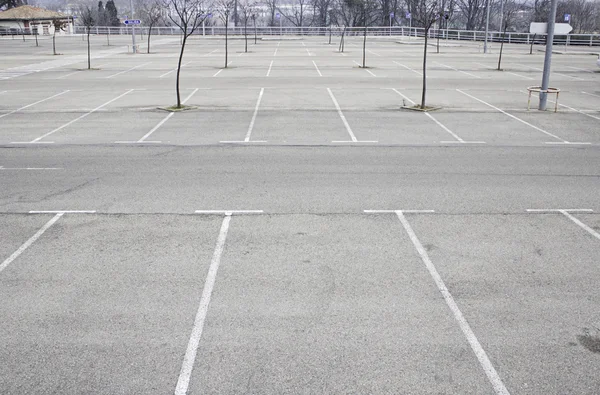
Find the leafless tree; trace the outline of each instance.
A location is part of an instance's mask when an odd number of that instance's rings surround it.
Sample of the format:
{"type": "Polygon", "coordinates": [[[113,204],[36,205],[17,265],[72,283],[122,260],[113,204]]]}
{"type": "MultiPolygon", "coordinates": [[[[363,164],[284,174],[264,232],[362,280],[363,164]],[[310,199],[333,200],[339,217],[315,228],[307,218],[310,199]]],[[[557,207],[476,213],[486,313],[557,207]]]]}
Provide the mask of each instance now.
{"type": "Polygon", "coordinates": [[[485,8],[486,0],[457,0],[456,4],[462,16],[465,26],[466,30],[474,30],[478,27],[479,21],[485,12],[485,8]]]}
{"type": "MultiPolygon", "coordinates": [[[[256,13],[255,4],[253,0],[239,0],[238,5],[241,16],[241,19],[244,26],[245,48],[245,52],[248,52],[248,42],[247,29],[248,23],[250,19],[256,19],[256,13]]],[[[256,43],[256,25],[255,27],[255,45],[256,43]]]]}
{"type": "Polygon", "coordinates": [[[66,30],[67,24],[68,23],[63,20],[65,19],[61,19],[57,18],[52,20],[52,24],[54,28],[53,37],[52,36],[53,51],[53,55],[57,55],[56,48],[56,35],[58,32],[66,30]]]}
{"type": "Polygon", "coordinates": [[[228,28],[229,24],[230,16],[233,12],[235,5],[235,0],[217,0],[216,5],[217,10],[223,23],[225,27],[225,63],[224,68],[227,68],[228,64],[228,28]]]}
{"type": "Polygon", "coordinates": [[[422,92],[420,108],[425,110],[426,106],[427,72],[427,60],[428,38],[430,29],[437,21],[440,17],[439,6],[436,0],[421,0],[418,11],[419,18],[417,21],[424,29],[424,47],[423,54],[422,77],[422,92]]]}
{"type": "Polygon", "coordinates": [[[264,4],[265,4],[269,12],[269,20],[268,22],[269,26],[275,26],[275,16],[277,9],[277,0],[265,0],[264,4]]]}
{"type": "Polygon", "coordinates": [[[94,16],[95,12],[88,6],[82,6],[80,9],[81,21],[82,25],[86,28],[87,42],[87,46],[88,70],[91,69],[91,56],[90,39],[90,35],[91,29],[96,23],[94,16]]]}
{"type": "Polygon", "coordinates": [[[181,46],[177,69],[176,84],[177,108],[182,108],[180,93],[180,76],[181,66],[187,40],[201,25],[207,14],[201,8],[202,0],[163,0],[163,6],[166,10],[168,18],[182,31],[182,37],[181,46]]]}
{"type": "Polygon", "coordinates": [[[142,11],[143,19],[144,23],[148,26],[148,36],[147,53],[150,54],[150,47],[152,28],[162,21],[164,18],[163,6],[161,4],[158,0],[153,0],[149,2],[142,5],[142,11]]]}
{"type": "Polygon", "coordinates": [[[503,49],[505,38],[506,32],[509,26],[513,25],[515,17],[517,13],[521,7],[521,4],[517,3],[517,0],[504,0],[502,22],[503,20],[501,45],[499,53],[498,63],[497,70],[501,72],[501,64],[503,49]]]}
{"type": "Polygon", "coordinates": [[[294,0],[290,2],[291,8],[285,9],[279,9],[280,14],[294,26],[298,27],[302,27],[307,25],[306,21],[308,8],[309,8],[310,2],[309,0],[294,0]]]}
{"type": "Polygon", "coordinates": [[[317,26],[323,27],[330,26],[331,22],[331,9],[333,0],[312,0],[313,16],[313,24],[317,26]]]}

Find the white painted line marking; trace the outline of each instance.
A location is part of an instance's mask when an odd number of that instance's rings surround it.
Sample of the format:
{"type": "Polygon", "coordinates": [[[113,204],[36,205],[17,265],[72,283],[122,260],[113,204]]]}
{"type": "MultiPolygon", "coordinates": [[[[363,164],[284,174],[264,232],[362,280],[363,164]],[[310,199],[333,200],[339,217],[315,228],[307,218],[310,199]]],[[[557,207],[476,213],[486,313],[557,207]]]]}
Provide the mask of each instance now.
{"type": "Polygon", "coordinates": [[[565,66],[568,68],[575,69],[573,70],[583,71],[587,73],[593,73],[593,71],[585,69],[575,67],[571,66],[565,66]]]}
{"type": "Polygon", "coordinates": [[[366,71],[374,77],[376,77],[376,75],[368,69],[365,68],[364,70],[366,71]]]}
{"type": "Polygon", "coordinates": [[[0,94],[4,94],[5,93],[9,91],[0,91],[0,94]]]}
{"type": "Polygon", "coordinates": [[[381,57],[381,55],[373,51],[367,49],[366,52],[368,52],[375,55],[379,57],[381,57]]]}
{"type": "Polygon", "coordinates": [[[92,214],[97,212],[94,210],[39,210],[37,211],[29,211],[30,214],[42,214],[61,213],[63,214],[68,213],[81,213],[92,214]]]}
{"type": "Polygon", "coordinates": [[[220,69],[220,70],[216,72],[213,76],[214,77],[218,76],[223,70],[224,69],[220,69]]]}
{"type": "Polygon", "coordinates": [[[22,110],[31,107],[35,105],[46,101],[70,92],[70,90],[66,90],[64,91],[59,93],[52,96],[35,102],[17,109],[4,114],[0,115],[0,118],[2,118],[22,110]]]}
{"type": "Polygon", "coordinates": [[[65,170],[62,168],[37,168],[33,167],[19,168],[8,168],[1,166],[0,167],[0,171],[3,170],[65,170]]]}
{"type": "Polygon", "coordinates": [[[312,63],[313,63],[315,67],[317,72],[318,72],[319,76],[322,77],[322,75],[315,61],[313,59],[312,63]]]}
{"type": "MultiPolygon", "coordinates": [[[[134,89],[131,89],[109,101],[99,106],[77,118],[51,131],[33,140],[28,143],[39,143],[41,139],[42,139],[80,120],[84,118],[102,108],[109,104],[130,93],[134,91],[134,89]]],[[[50,142],[45,142],[48,143],[50,142]]]]}
{"type": "Polygon", "coordinates": [[[600,98],[600,95],[598,95],[582,91],[581,93],[591,96],[600,98]]]}
{"type": "Polygon", "coordinates": [[[64,215],[64,212],[59,212],[49,221],[41,228],[29,239],[22,245],[9,257],[0,264],[0,273],[11,263],[16,259],[30,246],[41,236],[57,221],[64,215]]]}
{"type": "MultiPolygon", "coordinates": [[[[454,137],[457,141],[443,141],[440,143],[455,143],[486,144],[482,141],[466,141],[461,138],[449,129],[430,114],[427,112],[422,112],[439,126],[444,130],[454,137]]],[[[395,92],[414,105],[417,104],[406,96],[394,88],[390,88],[395,92]]]]}
{"type": "MultiPolygon", "coordinates": [[[[553,74],[558,75],[577,80],[583,81],[585,79],[581,78],[572,76],[569,75],[556,72],[551,72],[551,74],[553,74]]],[[[522,64],[516,64],[515,62],[516,65],[521,66],[535,70],[539,71],[543,71],[543,69],[526,65],[522,64]]]]}
{"type": "Polygon", "coordinates": [[[222,140],[224,141],[219,141],[220,143],[235,144],[250,144],[265,143],[268,141],[260,140],[247,141],[237,140],[222,140]]]}
{"type": "Polygon", "coordinates": [[[217,49],[216,49],[202,56],[208,56],[212,54],[217,51],[219,50],[217,49]]]}
{"type": "Polygon", "coordinates": [[[477,338],[455,301],[419,239],[403,213],[410,211],[396,210],[395,213],[402,224],[410,239],[434,281],[439,291],[442,295],[447,305],[450,309],[459,325],[460,328],[472,349],[493,388],[498,395],[509,395],[508,391],[477,338]]]}
{"type": "Polygon", "coordinates": [[[276,48],[273,55],[275,57],[277,54],[278,48],[276,48]]]}
{"type": "Polygon", "coordinates": [[[108,76],[103,78],[110,78],[115,77],[119,75],[127,73],[131,71],[147,65],[153,62],[147,62],[133,67],[129,69],[125,70],[119,72],[108,76]]]}
{"type": "MultiPolygon", "coordinates": [[[[153,128],[146,134],[137,141],[136,143],[149,143],[145,141],[145,140],[157,130],[173,116],[174,116],[175,112],[171,112],[153,128]]],[[[196,88],[182,101],[182,104],[184,104],[200,89],[196,88]]],[[[159,143],[161,142],[157,142],[155,143],[159,143]]]]}
{"type": "Polygon", "coordinates": [[[195,213],[198,214],[223,214],[227,215],[240,214],[261,214],[265,212],[262,210],[196,210],[195,213]]]}
{"type": "MultiPolygon", "coordinates": [[[[395,214],[398,210],[364,210],[365,213],[393,213],[395,214]]],[[[402,210],[403,213],[435,213],[435,210],[402,210]]]]}
{"type": "MultiPolygon", "coordinates": [[[[533,78],[515,73],[504,70],[503,72],[506,73],[522,78],[529,80],[533,80],[533,78]]],[[[484,67],[489,70],[492,71],[498,71],[495,69],[490,68],[490,66],[480,63],[474,62],[474,64],[484,67]]]]}
{"type": "Polygon", "coordinates": [[[104,78],[108,79],[126,73],[135,69],[142,67],[151,63],[153,62],[148,62],[143,64],[142,64],[123,71],[117,73],[106,77],[104,78]]]}
{"type": "Polygon", "coordinates": [[[488,103],[469,94],[464,92],[459,89],[455,90],[461,93],[490,107],[528,126],[558,140],[561,140],[561,143],[569,143],[569,142],[555,135],[548,132],[517,117],[511,114],[510,114],[503,110],[488,103]]]}
{"type": "Polygon", "coordinates": [[[302,46],[306,47],[304,46],[306,46],[304,42],[301,42],[302,46]]]}
{"type": "Polygon", "coordinates": [[[273,64],[274,61],[272,60],[270,63],[266,76],[267,77],[269,77],[273,64]]]}
{"type": "Polygon", "coordinates": [[[377,143],[379,142],[378,140],[374,140],[368,141],[370,140],[352,141],[347,141],[343,140],[345,141],[332,141],[332,143],[368,143],[377,143]]]}
{"type": "Polygon", "coordinates": [[[244,141],[245,142],[249,142],[250,140],[251,135],[255,122],[259,109],[260,104],[264,93],[264,88],[261,88],[258,99],[257,100],[252,118],[246,135],[244,141]]]}
{"type": "Polygon", "coordinates": [[[313,56],[310,52],[308,48],[305,49],[308,55],[309,56],[313,56]]]}
{"type": "MultiPolygon", "coordinates": [[[[232,214],[235,213],[246,213],[243,211],[220,211],[219,214],[225,214],[221,227],[209,269],[206,278],[199,305],[190,337],[178,379],[175,391],[175,395],[187,395],[189,384],[202,334],[204,325],[216,279],[217,274],[224,249],[232,214]]],[[[210,214],[218,212],[197,211],[197,213],[206,213],[210,214]]]]}
{"type": "MultiPolygon", "coordinates": [[[[165,73],[158,77],[161,78],[162,78],[178,70],[175,68],[165,73]]],[[[181,66],[182,68],[190,64],[191,63],[193,63],[193,61],[191,61],[186,63],[181,66]]]]}
{"type": "Polygon", "coordinates": [[[480,79],[481,77],[458,69],[448,65],[440,63],[441,62],[433,62],[435,63],[442,66],[455,71],[471,76],[475,78],[480,79]]]}
{"type": "Polygon", "coordinates": [[[398,65],[419,75],[422,76],[422,73],[407,66],[403,64],[399,63],[395,61],[391,61],[394,63],[398,65]]]}
{"type": "MultiPolygon", "coordinates": [[[[358,141],[352,130],[349,125],[337,101],[330,88],[326,88],[332,100],[341,119],[353,143],[358,141]]],[[[337,141],[340,142],[342,141],[337,141]]]]}
{"type": "Polygon", "coordinates": [[[529,209],[526,211],[540,213],[545,212],[557,212],[562,214],[580,227],[585,230],[594,237],[600,240],[600,234],[590,227],[569,213],[570,212],[590,213],[594,211],[590,209],[529,209]]]}

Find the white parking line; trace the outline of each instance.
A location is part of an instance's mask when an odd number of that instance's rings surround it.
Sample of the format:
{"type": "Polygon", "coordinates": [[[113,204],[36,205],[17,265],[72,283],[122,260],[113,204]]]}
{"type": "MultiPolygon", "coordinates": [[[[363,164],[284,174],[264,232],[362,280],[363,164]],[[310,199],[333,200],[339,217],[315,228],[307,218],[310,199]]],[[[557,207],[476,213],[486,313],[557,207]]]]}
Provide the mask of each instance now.
{"type": "Polygon", "coordinates": [[[199,210],[195,213],[202,214],[224,214],[219,234],[205,282],[200,301],[187,347],[178,378],[175,391],[175,395],[185,395],[187,394],[192,371],[194,366],[210,302],[225,245],[232,214],[260,213],[263,211],[205,211],[199,210]]]}
{"type": "MultiPolygon", "coordinates": [[[[505,73],[506,73],[522,78],[529,80],[533,80],[533,78],[515,73],[504,70],[502,71],[505,73]]],[[[474,64],[485,67],[486,69],[493,70],[498,71],[495,69],[490,68],[490,66],[480,63],[475,62],[474,64]]]]}
{"type": "Polygon", "coordinates": [[[307,47],[306,49],[305,47],[306,53],[307,51],[308,56],[313,56],[307,47]]]}
{"type": "Polygon", "coordinates": [[[539,213],[550,212],[557,212],[562,214],[580,227],[585,230],[594,237],[600,240],[600,234],[590,227],[570,214],[570,212],[591,213],[594,211],[590,209],[528,209],[527,212],[539,213]]]}
{"type": "Polygon", "coordinates": [[[62,168],[44,168],[32,167],[16,168],[18,167],[10,168],[0,166],[0,171],[7,170],[65,170],[62,168]]]}
{"type": "MultiPolygon", "coordinates": [[[[84,118],[102,108],[124,96],[134,91],[134,89],[130,89],[124,93],[84,114],[77,118],[49,132],[29,142],[15,142],[12,144],[31,144],[40,143],[40,140],[41,140],[66,127],[84,118]]],[[[50,142],[41,142],[42,143],[52,143],[50,142]]]]}
{"type": "MultiPolygon", "coordinates": [[[[116,141],[115,143],[127,144],[138,143],[161,143],[161,141],[147,141],[145,140],[157,130],[173,116],[174,116],[175,112],[171,112],[153,128],[146,134],[137,141],[116,141]]],[[[182,104],[185,104],[200,88],[195,88],[187,97],[182,100],[182,104]]]]}
{"type": "MultiPolygon", "coordinates": [[[[443,141],[440,143],[465,143],[482,144],[486,143],[483,141],[466,141],[461,138],[449,129],[430,114],[427,112],[423,112],[426,116],[432,120],[439,126],[444,130],[454,137],[457,141],[443,141]]],[[[416,103],[393,87],[392,90],[402,97],[410,102],[415,106],[416,103]]]]}
{"type": "Polygon", "coordinates": [[[463,71],[448,65],[440,63],[441,62],[433,62],[435,63],[442,66],[447,68],[469,76],[471,76],[475,78],[479,79],[482,77],[463,71]]]}
{"type": "Polygon", "coordinates": [[[584,142],[570,142],[559,137],[525,121],[513,115],[508,113],[505,111],[471,95],[464,92],[459,89],[455,89],[460,93],[480,102],[481,103],[486,105],[514,119],[528,126],[560,141],[561,142],[545,142],[548,144],[583,144],[587,145],[592,143],[584,142]]]}
{"type": "Polygon", "coordinates": [[[266,77],[269,77],[273,64],[274,61],[272,60],[270,63],[268,70],[266,74],[266,77]]]}
{"type": "Polygon", "coordinates": [[[9,91],[0,91],[0,94],[4,94],[5,93],[9,91]]]}
{"type": "MultiPolygon", "coordinates": [[[[572,76],[569,75],[556,72],[551,72],[551,74],[553,74],[563,76],[565,77],[583,81],[585,79],[581,78],[572,76]]],[[[539,71],[543,71],[543,69],[526,65],[522,64],[516,64],[515,62],[516,65],[528,68],[539,71]]]]}
{"type": "MultiPolygon", "coordinates": [[[[366,71],[374,77],[376,77],[376,75],[372,72],[366,68],[363,69],[366,71]]],[[[358,65],[359,68],[362,68],[362,65],[356,61],[352,61],[357,65],[358,65]]]]}
{"type": "Polygon", "coordinates": [[[249,142],[250,140],[251,135],[255,122],[259,109],[260,104],[264,93],[264,88],[261,88],[254,111],[247,133],[244,140],[245,142],[249,142]]]}
{"type": "Polygon", "coordinates": [[[135,69],[142,67],[151,63],[153,62],[148,62],[131,68],[114,74],[106,77],[104,78],[108,79],[126,73],[135,69]]]}
{"type": "Polygon", "coordinates": [[[381,56],[380,54],[373,51],[367,49],[366,52],[368,52],[375,55],[379,57],[381,57],[381,56]]]}
{"type": "Polygon", "coordinates": [[[576,67],[570,66],[565,66],[565,67],[576,70],[581,71],[583,71],[587,73],[593,73],[593,71],[589,70],[576,67]]]}
{"type": "MultiPolygon", "coordinates": [[[[222,68],[214,74],[213,77],[217,77],[225,68],[222,68]]],[[[227,64],[227,66],[231,65],[232,63],[232,61],[229,61],[227,64]]]]}
{"type": "Polygon", "coordinates": [[[421,76],[423,75],[422,73],[407,66],[403,64],[399,63],[395,61],[391,61],[394,63],[402,67],[403,67],[408,70],[412,71],[412,72],[417,74],[421,76]]]}
{"type": "Polygon", "coordinates": [[[317,72],[318,72],[319,76],[322,77],[322,74],[319,69],[315,61],[313,59],[312,63],[313,63],[315,67],[317,72]]]}
{"type": "Polygon", "coordinates": [[[259,109],[260,104],[264,93],[264,88],[261,88],[254,110],[254,112],[246,135],[244,140],[242,141],[220,141],[220,143],[264,143],[267,141],[250,141],[251,133],[252,133],[255,122],[259,109]]]}
{"type": "MultiPolygon", "coordinates": [[[[162,78],[178,70],[175,68],[165,73],[158,77],[161,78],[162,78]]],[[[181,66],[182,68],[194,62],[192,61],[186,63],[181,66]]]]}
{"type": "Polygon", "coordinates": [[[63,212],[58,213],[41,228],[29,239],[22,245],[9,257],[0,264],[0,272],[1,272],[16,259],[41,236],[57,221],[65,214],[63,212]]]}
{"type": "MultiPolygon", "coordinates": [[[[459,325],[459,326],[492,386],[497,395],[509,395],[508,391],[487,355],[467,321],[444,282],[419,239],[404,214],[413,212],[420,213],[430,213],[433,211],[427,210],[417,210],[413,211],[407,210],[395,210],[394,212],[402,224],[412,243],[435,283],[439,291],[442,295],[447,305],[450,309],[459,325]]],[[[374,210],[366,210],[367,213],[389,212],[389,210],[380,211],[374,210]]]]}
{"type": "Polygon", "coordinates": [[[379,142],[374,140],[372,141],[366,141],[368,140],[359,141],[354,134],[342,111],[340,106],[332,92],[330,88],[327,88],[327,90],[343,123],[351,139],[350,141],[333,141],[333,143],[376,143],[379,142]]]}
{"type": "Polygon", "coordinates": [[[581,93],[591,96],[600,98],[600,95],[598,95],[582,91],[581,93]]]}
{"type": "Polygon", "coordinates": [[[67,90],[60,93],[56,94],[52,96],[35,102],[17,109],[4,114],[0,115],[0,118],[2,118],[22,110],[33,106],[40,103],[50,100],[54,98],[70,92],[70,90],[67,90]]]}

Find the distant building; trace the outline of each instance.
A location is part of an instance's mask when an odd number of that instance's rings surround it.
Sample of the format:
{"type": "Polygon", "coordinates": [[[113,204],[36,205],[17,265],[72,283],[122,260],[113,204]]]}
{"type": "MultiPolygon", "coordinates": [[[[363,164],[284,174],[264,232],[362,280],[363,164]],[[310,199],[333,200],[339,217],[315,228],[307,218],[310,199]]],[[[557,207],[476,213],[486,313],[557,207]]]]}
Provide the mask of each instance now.
{"type": "Polygon", "coordinates": [[[0,12],[0,30],[19,29],[23,29],[26,33],[44,35],[50,35],[54,34],[54,27],[53,20],[61,20],[65,25],[64,31],[58,32],[56,34],[71,34],[73,31],[73,19],[72,17],[62,13],[28,5],[25,5],[0,12]]]}

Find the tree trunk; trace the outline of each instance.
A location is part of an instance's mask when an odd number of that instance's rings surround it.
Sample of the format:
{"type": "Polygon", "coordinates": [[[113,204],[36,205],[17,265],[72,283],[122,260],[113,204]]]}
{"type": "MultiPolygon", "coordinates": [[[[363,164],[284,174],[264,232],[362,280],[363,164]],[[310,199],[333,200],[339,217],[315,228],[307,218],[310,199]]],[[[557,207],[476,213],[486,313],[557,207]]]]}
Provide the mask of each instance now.
{"type": "Polygon", "coordinates": [[[367,34],[366,17],[365,19],[364,35],[363,44],[363,58],[362,67],[365,68],[366,66],[366,46],[367,34]]]}
{"type": "Polygon", "coordinates": [[[245,19],[244,23],[244,27],[245,45],[245,53],[249,52],[248,51],[248,45],[247,28],[247,20],[245,19]]]}
{"type": "Polygon", "coordinates": [[[329,40],[328,45],[331,45],[332,34],[332,30],[330,25],[329,28],[329,40]]]}
{"type": "Polygon", "coordinates": [[[150,43],[151,35],[152,25],[150,25],[149,28],[148,37],[147,52],[149,55],[150,51],[150,43]]]}
{"type": "Polygon", "coordinates": [[[254,19],[254,24],[255,38],[254,36],[255,46],[257,43],[257,34],[256,19],[254,19]]]}
{"type": "Polygon", "coordinates": [[[531,42],[530,49],[530,56],[532,53],[532,51],[536,36],[536,34],[534,34],[534,35],[531,42]]]}
{"type": "Polygon", "coordinates": [[[425,109],[426,97],[426,69],[428,40],[428,36],[429,28],[425,29],[424,50],[423,56],[422,79],[422,88],[421,109],[425,109]]]}
{"type": "Polygon", "coordinates": [[[506,26],[504,30],[504,32],[503,30],[501,45],[498,62],[498,66],[496,70],[501,71],[501,63],[503,48],[505,36],[507,28],[506,26]]]}
{"type": "Polygon", "coordinates": [[[36,47],[37,47],[39,46],[38,39],[37,29],[35,33],[36,47]]]}
{"type": "Polygon", "coordinates": [[[56,52],[55,44],[56,32],[53,35],[52,44],[53,42],[53,55],[57,55],[56,52]]]}
{"type": "Polygon", "coordinates": [[[185,34],[181,45],[181,49],[179,57],[177,70],[176,81],[177,108],[181,108],[180,86],[180,73],[183,55],[187,37],[185,34]]]}
{"type": "Polygon", "coordinates": [[[227,68],[228,58],[228,15],[226,16],[225,31],[225,66],[223,67],[227,68]]]}
{"type": "Polygon", "coordinates": [[[87,43],[88,61],[88,70],[91,69],[91,64],[90,47],[90,29],[88,26],[87,33],[87,43]]]}

